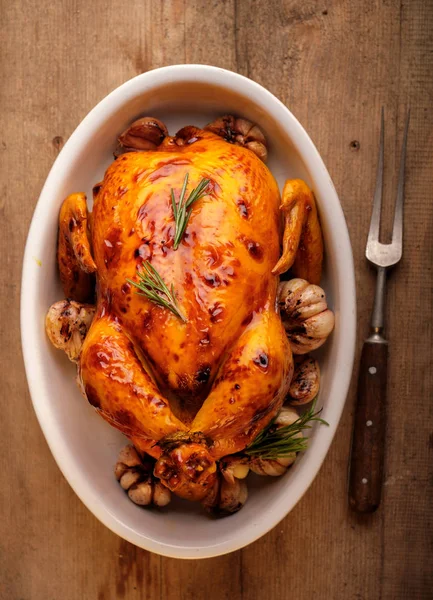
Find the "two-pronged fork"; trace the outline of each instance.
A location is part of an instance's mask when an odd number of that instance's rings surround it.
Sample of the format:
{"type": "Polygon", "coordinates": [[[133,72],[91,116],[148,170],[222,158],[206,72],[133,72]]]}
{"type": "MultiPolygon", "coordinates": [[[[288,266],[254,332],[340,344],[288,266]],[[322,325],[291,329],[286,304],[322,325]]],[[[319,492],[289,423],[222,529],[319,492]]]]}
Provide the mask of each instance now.
{"type": "Polygon", "coordinates": [[[409,119],[409,111],[406,120],[400,165],[393,229],[391,244],[382,244],[379,240],[384,164],[384,113],[382,108],[378,169],[371,221],[366,250],[366,256],[369,262],[377,268],[377,281],[371,323],[371,332],[362,349],[352,444],[349,487],[349,502],[351,507],[358,512],[374,512],[380,504],[385,446],[388,343],[383,337],[385,306],[386,271],[399,262],[402,254],[404,186],[405,160],[409,119]]]}

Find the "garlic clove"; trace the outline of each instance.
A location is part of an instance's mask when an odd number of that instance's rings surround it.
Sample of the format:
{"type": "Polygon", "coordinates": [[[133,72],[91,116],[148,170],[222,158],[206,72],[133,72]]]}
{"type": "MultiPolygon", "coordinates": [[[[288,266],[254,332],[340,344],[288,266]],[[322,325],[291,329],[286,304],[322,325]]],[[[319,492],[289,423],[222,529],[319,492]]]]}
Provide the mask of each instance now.
{"type": "Polygon", "coordinates": [[[128,467],[124,464],[120,462],[117,462],[114,469],[114,473],[117,480],[119,481],[124,474],[128,469],[128,467]]]}
{"type": "Polygon", "coordinates": [[[294,355],[300,355],[307,354],[318,348],[324,344],[327,338],[320,338],[318,339],[310,338],[304,335],[300,335],[290,334],[289,339],[291,349],[294,355]]]}
{"type": "Polygon", "coordinates": [[[242,508],[246,501],[248,496],[248,491],[246,481],[235,479],[233,485],[222,478],[221,483],[219,504],[218,506],[220,511],[224,513],[233,513],[238,511],[242,508]]]}
{"type": "Polygon", "coordinates": [[[248,461],[247,457],[238,456],[234,455],[235,456],[228,456],[223,459],[220,464],[221,472],[224,478],[228,483],[233,484],[235,478],[240,479],[244,479],[248,474],[249,470],[248,461]]]}
{"type": "Polygon", "coordinates": [[[290,403],[295,406],[306,404],[312,401],[318,394],[320,386],[320,369],[317,361],[309,356],[307,356],[295,364],[295,369],[288,393],[290,403]]]}
{"type": "Polygon", "coordinates": [[[266,146],[262,143],[258,141],[250,141],[245,144],[245,147],[251,150],[258,158],[264,162],[268,161],[266,160],[268,155],[266,146]]]}
{"type": "Polygon", "coordinates": [[[274,422],[278,427],[282,427],[290,425],[297,421],[299,417],[298,413],[292,408],[285,406],[283,406],[276,418],[274,422]]]}
{"type": "Polygon", "coordinates": [[[316,315],[311,317],[303,322],[302,324],[304,328],[305,334],[307,337],[318,338],[325,338],[329,336],[333,329],[335,320],[334,315],[332,311],[328,309],[316,315]]]}
{"type": "Polygon", "coordinates": [[[142,461],[135,448],[131,445],[127,445],[121,450],[118,456],[118,461],[124,464],[129,467],[133,467],[141,465],[142,461]]]}
{"type": "Polygon", "coordinates": [[[141,479],[142,475],[138,470],[128,469],[122,476],[120,479],[120,485],[124,490],[128,490],[132,486],[136,484],[141,479]]]}
{"type": "MultiPolygon", "coordinates": [[[[285,457],[281,457],[277,459],[277,461],[280,465],[286,469],[296,461],[297,455],[296,453],[291,453],[285,457]]],[[[299,436],[294,436],[297,437],[299,436]]]]}
{"type": "Polygon", "coordinates": [[[299,303],[295,310],[295,314],[294,318],[298,318],[304,320],[310,317],[318,314],[327,309],[327,303],[324,291],[321,287],[314,285],[308,285],[298,298],[299,303]]]}
{"type": "Polygon", "coordinates": [[[217,517],[219,517],[234,513],[241,509],[247,500],[248,494],[246,480],[233,478],[232,482],[227,480],[223,477],[218,477],[214,485],[202,502],[203,507],[210,513],[217,517]]]}
{"type": "Polygon", "coordinates": [[[146,480],[141,482],[136,485],[132,486],[128,491],[128,495],[131,500],[136,504],[142,506],[146,506],[151,504],[152,500],[152,484],[150,480],[146,480]]]}
{"type": "Polygon", "coordinates": [[[246,464],[239,464],[233,467],[233,474],[236,479],[245,479],[247,476],[249,472],[249,468],[248,464],[244,463],[246,464]]]}
{"type": "Polygon", "coordinates": [[[170,490],[166,487],[159,481],[156,480],[154,483],[153,502],[157,507],[163,507],[169,504],[171,500],[171,494],[170,490]]]}
{"type": "Polygon", "coordinates": [[[234,116],[230,115],[223,115],[207,125],[204,129],[212,132],[230,142],[235,131],[235,126],[236,120],[234,116]]]}
{"type": "Polygon", "coordinates": [[[252,129],[253,128],[253,124],[249,121],[243,118],[236,118],[234,125],[234,131],[238,133],[244,137],[246,137],[252,129]]]}
{"type": "Polygon", "coordinates": [[[327,305],[325,292],[321,287],[310,284],[304,280],[296,279],[280,284],[279,300],[280,308],[283,314],[283,318],[290,320],[303,320],[319,313],[327,309],[327,305]],[[291,283],[295,281],[294,286],[286,285],[291,283]]]}
{"type": "Polygon", "coordinates": [[[209,492],[206,496],[202,501],[202,505],[208,513],[214,513],[218,504],[220,488],[220,479],[218,476],[213,486],[209,492]]]}
{"type": "Polygon", "coordinates": [[[296,278],[289,281],[280,282],[278,290],[278,301],[281,311],[287,314],[296,309],[296,303],[303,291],[309,285],[307,281],[299,278],[296,278]]]}
{"type": "Polygon", "coordinates": [[[247,132],[246,136],[246,140],[247,142],[252,141],[258,142],[262,144],[266,147],[267,146],[267,142],[265,137],[262,131],[257,125],[253,125],[251,129],[247,132]]]}
{"type": "Polygon", "coordinates": [[[281,464],[280,459],[276,460],[270,459],[264,459],[256,458],[251,460],[250,465],[250,469],[255,473],[259,475],[266,476],[281,476],[286,472],[287,468],[284,464],[281,464]]]}

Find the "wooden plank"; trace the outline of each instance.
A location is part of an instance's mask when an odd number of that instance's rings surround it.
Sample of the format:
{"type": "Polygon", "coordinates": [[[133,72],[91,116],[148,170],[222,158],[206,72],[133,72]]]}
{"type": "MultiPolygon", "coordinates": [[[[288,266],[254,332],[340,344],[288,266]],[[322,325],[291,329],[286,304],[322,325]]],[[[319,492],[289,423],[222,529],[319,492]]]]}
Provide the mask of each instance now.
{"type": "Polygon", "coordinates": [[[97,598],[192,600],[317,598],[414,599],[430,597],[433,580],[430,564],[432,508],[432,406],[432,288],[433,220],[431,208],[433,125],[431,106],[433,91],[433,4],[427,0],[414,0],[406,4],[368,0],[356,3],[283,0],[230,0],[222,1],[188,0],[105,2],[15,0],[0,3],[0,67],[5,85],[0,88],[0,214],[2,218],[1,252],[3,259],[1,300],[2,434],[0,441],[0,598],[10,600],[97,598]],[[384,498],[381,510],[373,516],[356,517],[347,509],[346,476],[354,398],[351,392],[334,444],[316,481],[292,513],[272,532],[248,548],[232,555],[198,562],[160,558],[124,542],[101,525],[77,499],[55,465],[38,426],[27,391],[20,354],[19,329],[19,294],[22,251],[36,199],[54,158],[79,121],[106,93],[127,79],[152,67],[183,62],[211,63],[241,72],[263,84],[283,100],[307,128],[326,163],[337,187],[350,228],[357,276],[360,344],[366,332],[375,278],[363,259],[376,167],[380,106],[386,109],[386,143],[385,234],[389,234],[403,124],[407,106],[411,105],[412,115],[408,152],[404,258],[389,280],[390,401],[384,498]]]}
{"type": "Polygon", "coordinates": [[[433,94],[433,3],[416,1],[415,6],[401,4],[400,63],[396,145],[390,150],[399,155],[407,107],[411,107],[411,121],[406,174],[405,249],[402,262],[390,280],[390,314],[389,323],[391,359],[389,376],[390,396],[395,410],[390,410],[388,441],[387,477],[385,484],[384,541],[383,598],[427,598],[432,594],[433,572],[428,566],[428,556],[432,541],[433,503],[433,439],[432,432],[433,412],[432,399],[433,379],[431,366],[433,342],[432,329],[433,299],[431,258],[433,254],[433,213],[431,209],[433,172],[433,120],[431,109],[433,94]],[[430,315],[425,321],[421,315],[430,315]]]}

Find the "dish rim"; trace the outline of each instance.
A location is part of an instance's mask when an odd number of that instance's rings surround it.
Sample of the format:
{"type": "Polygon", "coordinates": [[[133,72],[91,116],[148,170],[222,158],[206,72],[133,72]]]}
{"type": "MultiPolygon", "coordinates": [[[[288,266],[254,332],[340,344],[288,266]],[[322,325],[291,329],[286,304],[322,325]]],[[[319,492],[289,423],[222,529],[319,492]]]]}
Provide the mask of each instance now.
{"type": "MultiPolygon", "coordinates": [[[[59,468],[77,495],[85,505],[105,526],[124,539],[138,546],[165,556],[179,558],[206,558],[222,555],[239,549],[253,542],[267,533],[289,514],[308,489],[317,475],[332,443],[346,400],[351,378],[356,343],[356,300],[354,268],[352,250],[347,226],[337,193],[322,159],[309,135],[287,107],[270,92],[259,84],[237,73],[209,65],[186,64],[169,66],[151,70],[125,82],[102,99],[84,118],[67,141],[53,165],[43,187],[34,211],[26,242],[23,263],[21,293],[21,337],[26,376],[34,410],[51,452],[59,468]],[[38,233],[38,224],[44,220],[45,209],[48,205],[51,189],[56,187],[62,178],[62,168],[77,157],[85,140],[91,138],[107,118],[139,93],[171,83],[179,83],[189,80],[215,84],[253,97],[255,103],[279,122],[285,130],[298,154],[314,176],[316,187],[320,187],[322,196],[327,198],[327,211],[331,212],[343,251],[337,261],[345,275],[344,287],[340,290],[341,310],[344,315],[345,335],[340,342],[338,353],[340,357],[344,354],[346,367],[339,375],[339,398],[332,400],[334,418],[330,427],[315,431],[315,437],[320,435],[320,442],[316,442],[314,457],[304,468],[303,484],[284,502],[278,503],[278,509],[264,517],[256,527],[244,528],[235,542],[230,539],[213,546],[207,546],[194,549],[165,543],[144,537],[121,522],[98,501],[98,496],[80,470],[69,460],[67,452],[62,452],[62,441],[58,431],[50,427],[49,410],[43,403],[38,392],[38,371],[33,342],[37,342],[27,325],[31,314],[31,300],[38,289],[38,277],[33,264],[35,248],[43,242],[38,233]]],[[[341,275],[336,279],[341,283],[341,275]]]]}

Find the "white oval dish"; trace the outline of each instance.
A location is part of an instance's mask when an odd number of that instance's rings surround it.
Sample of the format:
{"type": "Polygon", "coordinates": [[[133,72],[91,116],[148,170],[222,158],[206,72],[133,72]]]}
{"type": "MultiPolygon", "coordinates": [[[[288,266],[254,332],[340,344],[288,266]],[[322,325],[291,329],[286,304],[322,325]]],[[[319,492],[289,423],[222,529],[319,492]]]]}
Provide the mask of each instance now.
{"type": "Polygon", "coordinates": [[[204,65],[180,65],[158,69],[138,76],[113,91],[92,110],[72,134],[52,167],[37,204],[28,236],[24,257],[21,298],[21,333],[26,372],[33,404],[40,424],[55,460],[75,492],[98,519],[118,535],[142,548],[167,556],[182,558],[205,558],[231,552],[252,542],[274,527],[296,504],[308,488],[317,474],[332,441],[343,409],[351,375],[355,346],[356,308],[353,260],[349,237],[343,213],[333,184],[321,158],[306,132],[286,107],[267,90],[247,78],[226,70],[204,65]],[[302,177],[308,182],[316,194],[325,239],[326,261],[323,285],[336,317],[335,331],[320,353],[322,380],[319,402],[323,407],[322,417],[331,425],[314,428],[308,450],[282,478],[257,478],[251,483],[249,501],[239,513],[224,519],[212,520],[194,504],[178,501],[163,511],[141,509],[132,503],[114,478],[113,467],[119,450],[125,443],[125,438],[101,419],[81,396],[75,382],[75,368],[60,351],[56,351],[45,336],[44,318],[49,305],[63,297],[56,266],[56,245],[58,213],[62,200],[71,192],[86,191],[90,200],[92,185],[99,181],[111,161],[117,135],[137,116],[148,115],[162,118],[172,134],[186,124],[204,125],[218,114],[235,113],[258,123],[264,131],[270,144],[269,166],[281,186],[285,178],[302,177]]]}

